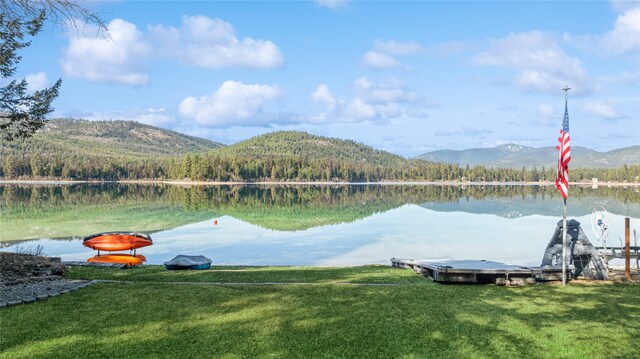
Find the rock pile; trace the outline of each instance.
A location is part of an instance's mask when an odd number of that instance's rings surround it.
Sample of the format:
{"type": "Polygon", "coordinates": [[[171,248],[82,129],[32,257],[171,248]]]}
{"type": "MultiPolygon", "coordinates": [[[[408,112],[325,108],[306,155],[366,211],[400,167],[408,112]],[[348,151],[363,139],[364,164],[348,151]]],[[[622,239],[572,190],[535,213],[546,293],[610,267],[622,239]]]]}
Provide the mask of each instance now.
{"type": "Polygon", "coordinates": [[[59,258],[55,258],[4,252],[0,252],[0,307],[32,302],[76,290],[90,284],[90,281],[63,279],[64,265],[59,258]]]}
{"type": "Polygon", "coordinates": [[[64,275],[64,265],[59,257],[46,257],[27,254],[0,252],[0,282],[10,284],[17,281],[24,281],[25,279],[58,276],[64,275]]]}

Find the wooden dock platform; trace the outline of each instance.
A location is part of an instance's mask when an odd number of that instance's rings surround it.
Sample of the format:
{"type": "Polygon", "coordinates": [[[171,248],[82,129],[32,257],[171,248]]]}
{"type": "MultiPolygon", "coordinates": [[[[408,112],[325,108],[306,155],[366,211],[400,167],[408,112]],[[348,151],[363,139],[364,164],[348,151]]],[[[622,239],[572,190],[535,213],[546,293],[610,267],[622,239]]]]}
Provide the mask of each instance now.
{"type": "Polygon", "coordinates": [[[63,261],[64,266],[73,266],[96,267],[115,268],[119,268],[123,269],[128,267],[127,264],[117,263],[94,262],[78,261],[63,261]]]}
{"type": "Polygon", "coordinates": [[[533,284],[540,281],[557,281],[562,280],[562,271],[561,267],[524,267],[489,261],[479,260],[452,260],[440,261],[418,260],[411,260],[392,258],[392,267],[413,269],[416,273],[431,278],[434,282],[451,283],[494,283],[500,285],[518,285],[533,284]]]}
{"type": "MultiPolygon", "coordinates": [[[[625,246],[615,247],[611,246],[605,247],[599,246],[594,248],[599,251],[600,255],[606,258],[607,262],[612,259],[625,259],[625,246]]],[[[630,259],[636,261],[640,260],[640,246],[630,246],[630,259]]]]}

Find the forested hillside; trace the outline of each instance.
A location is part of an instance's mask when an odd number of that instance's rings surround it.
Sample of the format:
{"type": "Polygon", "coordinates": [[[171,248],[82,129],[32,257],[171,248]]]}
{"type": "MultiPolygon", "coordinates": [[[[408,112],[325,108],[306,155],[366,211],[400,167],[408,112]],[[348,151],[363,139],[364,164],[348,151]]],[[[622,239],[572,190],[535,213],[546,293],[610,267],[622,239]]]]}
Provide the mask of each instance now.
{"type": "MultiPolygon", "coordinates": [[[[266,134],[229,146],[217,149],[206,154],[188,154],[178,159],[172,159],[168,168],[168,177],[174,179],[188,179],[202,181],[337,181],[364,182],[393,181],[438,181],[521,182],[554,181],[556,174],[555,166],[536,168],[488,168],[483,166],[463,167],[450,163],[438,163],[412,159],[407,159],[354,142],[312,135],[301,132],[286,131],[266,134]]],[[[595,178],[608,181],[638,181],[639,166],[626,166],[616,169],[571,169],[572,181],[595,178]]]]}
{"type": "MultiPolygon", "coordinates": [[[[327,181],[331,182],[428,181],[521,182],[553,181],[555,177],[555,166],[543,167],[492,168],[481,166],[460,166],[454,163],[437,163],[403,157],[351,141],[313,135],[302,132],[285,131],[266,134],[229,146],[145,125],[125,121],[97,122],[64,119],[51,121],[43,131],[26,142],[3,144],[0,150],[0,178],[15,179],[125,180],[132,179],[218,181],[327,181]]],[[[635,164],[612,169],[582,169],[572,166],[570,172],[572,182],[596,177],[603,181],[623,181],[638,182],[640,167],[635,164]]]]}
{"type": "Polygon", "coordinates": [[[203,153],[223,145],[219,143],[131,121],[90,121],[74,119],[52,119],[44,128],[29,139],[17,142],[2,142],[0,148],[0,175],[6,178],[29,177],[96,179],[141,178],[153,178],[164,177],[168,158],[190,153],[203,153]]]}
{"type": "Polygon", "coordinates": [[[3,143],[2,151],[11,150],[33,153],[44,152],[64,152],[85,156],[136,157],[176,156],[193,152],[205,152],[223,145],[222,144],[204,139],[186,135],[180,133],[130,121],[90,121],[75,119],[53,119],[40,131],[27,141],[3,143]]]}
{"type": "Polygon", "coordinates": [[[306,157],[311,159],[324,161],[333,159],[343,161],[367,163],[373,165],[392,165],[401,164],[406,161],[403,157],[384,151],[379,150],[353,141],[319,136],[297,131],[280,131],[265,134],[219,149],[216,153],[223,157],[241,156],[247,159],[282,158],[306,157]]]}

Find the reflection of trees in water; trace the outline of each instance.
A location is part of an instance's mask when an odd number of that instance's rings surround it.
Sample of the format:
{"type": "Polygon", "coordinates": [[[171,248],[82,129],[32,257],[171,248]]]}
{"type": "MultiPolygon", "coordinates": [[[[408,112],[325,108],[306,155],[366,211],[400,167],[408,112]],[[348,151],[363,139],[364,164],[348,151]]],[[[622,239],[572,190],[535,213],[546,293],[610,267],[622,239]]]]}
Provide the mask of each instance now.
{"type": "MultiPolygon", "coordinates": [[[[319,225],[352,221],[407,204],[447,204],[465,206],[472,200],[485,202],[476,204],[478,208],[471,212],[490,213],[492,202],[500,213],[519,213],[511,215],[544,214],[555,209],[549,207],[547,198],[561,203],[558,192],[551,186],[492,186],[400,185],[278,185],[190,186],[186,187],[166,185],[130,184],[113,184],[34,185],[0,185],[0,208],[5,216],[26,218],[45,217],[49,213],[62,209],[82,211],[85,206],[115,205],[119,208],[133,208],[137,205],[154,204],[166,206],[165,211],[188,212],[209,212],[219,215],[229,215],[253,223],[277,229],[301,229],[319,225]]],[[[636,190],[617,187],[593,189],[585,187],[571,186],[571,199],[576,211],[582,202],[582,211],[589,211],[595,202],[624,214],[630,205],[637,208],[640,201],[640,194],[636,190]]],[[[424,207],[436,210],[451,210],[444,206],[433,205],[424,207]]]]}
{"type": "Polygon", "coordinates": [[[118,203],[153,202],[166,197],[166,186],[158,185],[118,184],[83,184],[61,185],[14,185],[0,185],[0,208],[14,211],[34,209],[44,210],[82,205],[105,203],[105,204],[118,203]]]}
{"type": "MultiPolygon", "coordinates": [[[[392,209],[408,203],[419,204],[434,211],[463,211],[472,213],[493,214],[510,218],[532,215],[556,215],[561,212],[562,202],[555,188],[547,186],[369,186],[250,186],[219,188],[211,187],[195,187],[188,189],[169,189],[172,202],[194,210],[204,208],[268,228],[282,230],[299,230],[321,225],[350,222],[392,209]]],[[[595,205],[604,205],[614,213],[628,214],[629,204],[636,208],[631,212],[637,213],[639,194],[635,191],[622,188],[609,188],[597,189],[574,187],[572,191],[571,216],[589,215],[595,205]]]]}
{"type": "Polygon", "coordinates": [[[193,187],[185,190],[181,188],[173,188],[169,190],[172,203],[179,203],[185,208],[196,210],[206,209],[266,228],[278,230],[300,230],[323,225],[352,222],[408,203],[402,191],[380,186],[238,186],[236,187],[193,187]]]}
{"type": "MultiPolygon", "coordinates": [[[[192,192],[188,195],[180,194],[181,198],[192,202],[182,203],[188,207],[210,206],[212,202],[221,204],[230,203],[289,205],[298,203],[313,202],[319,204],[345,204],[360,200],[373,201],[400,200],[403,204],[410,203],[439,202],[455,202],[462,200],[474,199],[479,200],[501,198],[518,198],[522,199],[535,198],[560,198],[556,189],[550,186],[456,186],[434,185],[345,185],[319,186],[261,186],[211,187],[171,188],[169,192],[187,190],[192,192]]],[[[640,203],[640,193],[633,190],[617,187],[596,189],[580,187],[573,187],[571,195],[575,198],[583,198],[588,197],[616,199],[623,203],[640,203]]]]}
{"type": "MultiPolygon", "coordinates": [[[[321,206],[336,206],[354,204],[363,205],[388,202],[397,204],[435,202],[445,203],[473,199],[477,200],[507,198],[533,199],[560,198],[556,189],[551,186],[524,186],[512,185],[508,186],[418,185],[310,185],[306,186],[278,185],[191,186],[185,187],[166,185],[128,184],[114,184],[32,185],[0,185],[0,208],[7,210],[28,209],[46,209],[87,204],[107,203],[165,202],[180,206],[184,209],[214,209],[229,206],[288,206],[310,204],[321,206]]],[[[572,186],[570,198],[592,198],[615,199],[624,205],[640,203],[640,194],[637,190],[620,187],[602,187],[595,189],[584,187],[572,186]]]]}

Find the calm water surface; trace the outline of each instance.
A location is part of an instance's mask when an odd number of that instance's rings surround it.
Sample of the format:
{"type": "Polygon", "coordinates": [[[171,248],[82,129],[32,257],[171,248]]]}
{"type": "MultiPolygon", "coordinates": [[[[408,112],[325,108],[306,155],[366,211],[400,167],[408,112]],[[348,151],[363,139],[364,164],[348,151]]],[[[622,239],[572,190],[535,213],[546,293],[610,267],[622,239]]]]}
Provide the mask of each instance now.
{"type": "MultiPolygon", "coordinates": [[[[27,250],[41,246],[46,255],[59,256],[66,260],[86,260],[97,252],[82,246],[82,238],[90,234],[108,231],[136,231],[150,233],[155,244],[137,251],[145,255],[149,264],[160,264],[179,254],[205,255],[218,264],[265,265],[343,265],[388,264],[391,257],[421,259],[483,259],[530,266],[539,265],[545,248],[562,214],[562,201],[554,188],[533,186],[445,186],[423,185],[285,186],[203,186],[183,187],[159,185],[82,184],[78,185],[0,185],[0,245],[3,251],[27,250]]],[[[640,234],[640,195],[637,188],[572,188],[568,204],[568,217],[577,219],[592,242],[598,242],[591,225],[592,209],[602,205],[609,213],[609,243],[620,244],[624,236],[624,217],[631,216],[632,236],[640,234]]]]}

